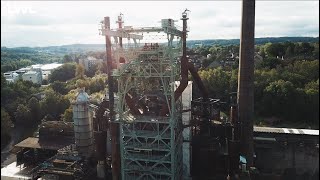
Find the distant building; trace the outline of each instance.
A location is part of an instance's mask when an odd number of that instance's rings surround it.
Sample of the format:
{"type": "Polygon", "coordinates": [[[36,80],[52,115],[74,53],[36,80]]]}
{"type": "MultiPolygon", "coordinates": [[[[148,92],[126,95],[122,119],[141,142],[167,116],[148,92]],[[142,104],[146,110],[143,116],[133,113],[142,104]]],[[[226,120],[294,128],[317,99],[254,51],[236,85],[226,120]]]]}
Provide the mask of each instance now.
{"type": "Polygon", "coordinates": [[[26,68],[21,68],[15,71],[17,73],[20,75],[21,75],[31,70],[31,67],[24,67],[26,68]]]}
{"type": "Polygon", "coordinates": [[[22,75],[22,79],[26,81],[31,81],[36,84],[42,84],[42,75],[41,71],[29,71],[27,72],[22,75]]]}
{"type": "Polygon", "coordinates": [[[52,73],[53,70],[63,65],[64,64],[52,63],[50,64],[46,64],[41,66],[42,74],[42,79],[44,80],[48,80],[48,76],[52,73]]]}
{"type": "Polygon", "coordinates": [[[97,59],[94,57],[88,56],[90,57],[88,57],[84,59],[79,59],[79,64],[82,64],[84,67],[86,71],[90,70],[93,66],[99,63],[101,63],[104,61],[101,59],[97,59]]]}
{"type": "Polygon", "coordinates": [[[8,82],[12,83],[17,81],[19,78],[19,74],[13,71],[12,72],[8,72],[4,73],[4,76],[7,81],[8,82]]]}
{"type": "Polygon", "coordinates": [[[193,64],[196,69],[198,69],[202,67],[202,63],[206,58],[207,57],[197,54],[192,55],[188,56],[189,62],[191,62],[193,64]]]}

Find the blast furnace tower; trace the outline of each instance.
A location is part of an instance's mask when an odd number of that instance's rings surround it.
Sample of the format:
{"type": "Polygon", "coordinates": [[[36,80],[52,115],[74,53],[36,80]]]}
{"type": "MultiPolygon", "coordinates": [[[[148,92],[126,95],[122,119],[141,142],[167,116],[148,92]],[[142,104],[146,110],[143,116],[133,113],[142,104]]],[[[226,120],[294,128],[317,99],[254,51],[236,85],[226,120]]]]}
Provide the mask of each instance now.
{"type": "Polygon", "coordinates": [[[135,28],[131,26],[123,26],[122,16],[120,15],[118,20],[119,28],[112,30],[106,23],[102,24],[101,35],[108,37],[113,37],[111,56],[107,56],[112,58],[112,76],[117,82],[117,103],[115,106],[115,115],[114,120],[110,123],[119,123],[119,132],[121,179],[129,180],[132,179],[164,179],[173,180],[182,179],[182,145],[183,141],[182,132],[182,113],[181,96],[175,96],[175,90],[178,89],[181,68],[180,61],[182,54],[182,50],[183,34],[187,34],[186,21],[186,13],[183,14],[184,30],[178,27],[173,19],[162,19],[161,24],[157,27],[145,27],[135,28]]]}

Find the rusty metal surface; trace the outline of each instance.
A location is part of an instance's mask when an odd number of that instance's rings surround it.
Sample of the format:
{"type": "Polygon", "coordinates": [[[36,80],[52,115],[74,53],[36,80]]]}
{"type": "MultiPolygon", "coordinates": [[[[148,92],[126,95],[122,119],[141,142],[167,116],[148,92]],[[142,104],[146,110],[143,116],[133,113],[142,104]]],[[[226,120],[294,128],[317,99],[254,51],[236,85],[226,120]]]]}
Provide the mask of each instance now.
{"type": "Polygon", "coordinates": [[[128,92],[125,96],[125,98],[126,102],[130,109],[130,112],[134,114],[135,115],[141,115],[140,111],[139,110],[135,105],[135,101],[134,103],[133,99],[129,93],[128,92]]]}
{"type": "Polygon", "coordinates": [[[98,132],[94,132],[95,143],[96,147],[96,155],[97,159],[101,161],[105,160],[105,159],[107,152],[106,154],[106,149],[107,133],[104,131],[100,131],[98,132]]]}
{"type": "MultiPolygon", "coordinates": [[[[113,180],[118,180],[120,175],[120,164],[119,135],[119,124],[115,123],[111,123],[110,127],[111,129],[111,136],[112,142],[111,140],[112,152],[112,172],[113,180]]],[[[106,35],[105,38],[106,44],[107,64],[108,81],[109,99],[110,120],[113,122],[114,120],[114,84],[112,74],[112,68],[113,60],[111,52],[111,40],[109,35],[106,35]]],[[[110,31],[110,18],[105,16],[104,21],[105,29],[110,31]]]]}
{"type": "Polygon", "coordinates": [[[48,141],[41,142],[40,143],[39,138],[30,137],[26,139],[15,145],[15,147],[26,148],[42,149],[53,150],[57,150],[62,148],[73,143],[73,141],[66,139],[60,139],[62,138],[48,140],[48,141]]]}
{"type": "Polygon", "coordinates": [[[201,92],[204,99],[205,101],[208,97],[208,92],[201,79],[196,69],[192,63],[188,62],[188,67],[189,71],[191,74],[194,80],[201,92]]]}
{"type": "Polygon", "coordinates": [[[117,123],[111,123],[110,127],[111,129],[111,139],[112,153],[111,151],[112,157],[112,172],[113,180],[119,180],[120,176],[120,152],[119,135],[119,124],[117,123]]]}
{"type": "MultiPolygon", "coordinates": [[[[180,83],[174,94],[175,101],[177,101],[184,91],[188,84],[188,72],[190,72],[194,80],[201,92],[204,100],[207,100],[208,96],[208,92],[201,79],[196,69],[192,63],[188,62],[188,60],[186,52],[186,46],[187,26],[187,21],[188,19],[185,13],[182,18],[183,22],[182,40],[183,48],[182,46],[182,51],[181,64],[180,62],[181,68],[181,78],[180,83]]],[[[168,112],[168,107],[165,105],[163,105],[162,110],[160,114],[161,116],[165,116],[168,112]]]]}
{"type": "Polygon", "coordinates": [[[237,95],[238,111],[239,120],[241,124],[242,128],[241,133],[241,148],[242,154],[246,157],[249,167],[253,166],[253,124],[254,102],[254,40],[255,18],[255,0],[242,0],[242,23],[241,27],[240,48],[239,70],[238,79],[238,91],[237,95]]]}

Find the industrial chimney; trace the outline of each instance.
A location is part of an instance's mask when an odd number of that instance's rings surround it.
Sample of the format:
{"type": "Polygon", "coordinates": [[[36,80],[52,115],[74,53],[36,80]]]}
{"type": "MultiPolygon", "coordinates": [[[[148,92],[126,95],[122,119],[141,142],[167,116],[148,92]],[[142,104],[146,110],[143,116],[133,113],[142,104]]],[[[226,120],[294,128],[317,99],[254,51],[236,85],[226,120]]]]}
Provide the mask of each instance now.
{"type": "Polygon", "coordinates": [[[241,133],[241,140],[240,138],[241,146],[241,153],[246,157],[247,161],[249,167],[253,166],[253,124],[254,102],[254,39],[255,15],[255,0],[242,0],[242,24],[241,28],[240,49],[239,71],[238,78],[238,91],[237,95],[238,111],[238,119],[242,126],[241,133]]]}

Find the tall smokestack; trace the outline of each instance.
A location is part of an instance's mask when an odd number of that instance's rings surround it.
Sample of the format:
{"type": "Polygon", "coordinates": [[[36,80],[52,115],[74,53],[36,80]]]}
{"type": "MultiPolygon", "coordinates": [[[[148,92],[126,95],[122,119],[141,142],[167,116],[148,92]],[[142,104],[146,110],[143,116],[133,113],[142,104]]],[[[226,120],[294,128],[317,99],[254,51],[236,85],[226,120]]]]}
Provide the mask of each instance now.
{"type": "Polygon", "coordinates": [[[238,81],[238,94],[237,92],[238,114],[239,120],[242,124],[241,143],[241,153],[246,157],[248,166],[251,167],[253,166],[253,124],[254,102],[254,52],[254,38],[255,16],[255,0],[242,0],[242,24],[241,28],[240,49],[240,53],[238,81]]]}

